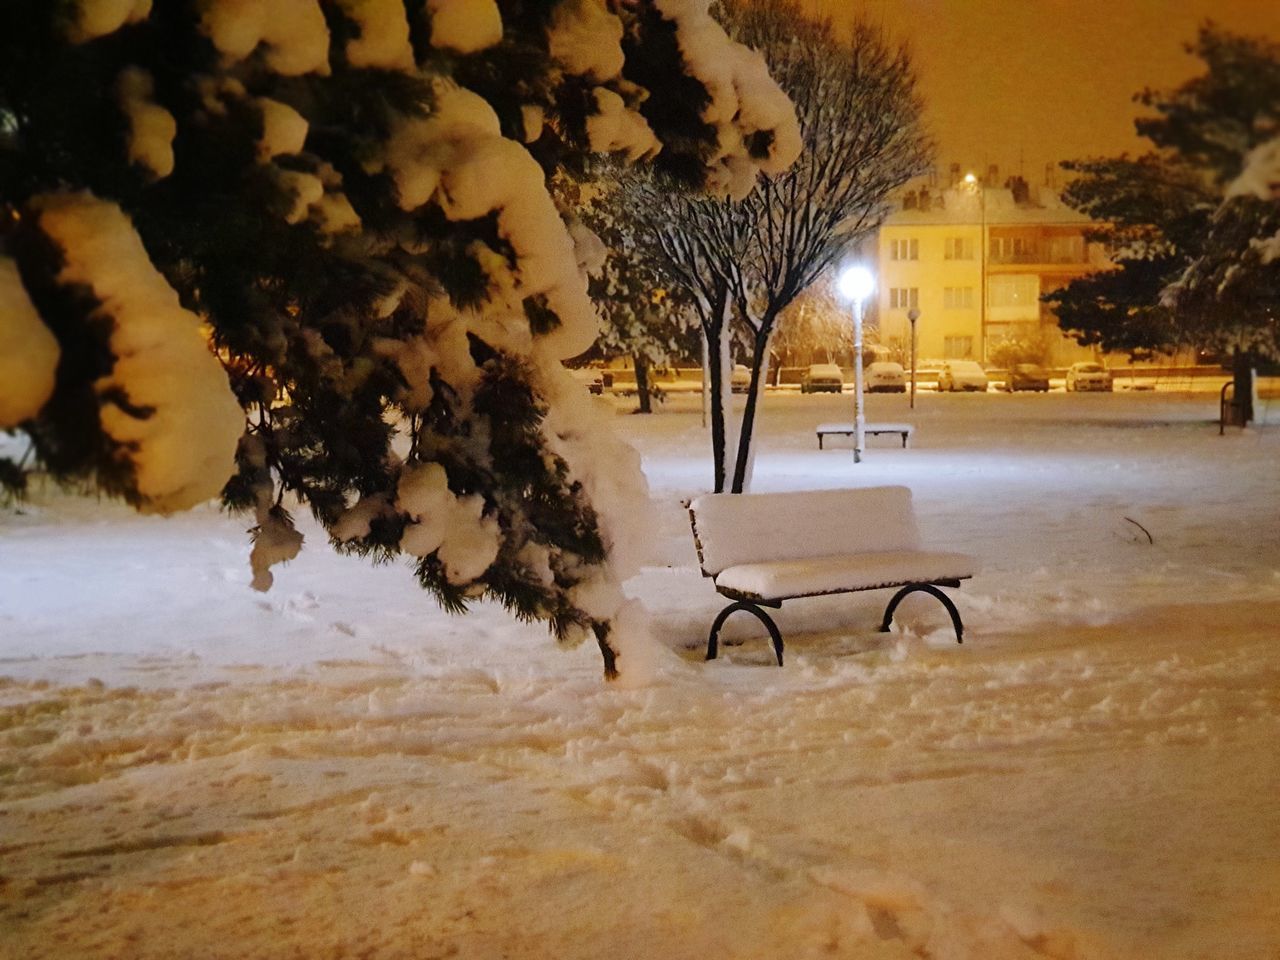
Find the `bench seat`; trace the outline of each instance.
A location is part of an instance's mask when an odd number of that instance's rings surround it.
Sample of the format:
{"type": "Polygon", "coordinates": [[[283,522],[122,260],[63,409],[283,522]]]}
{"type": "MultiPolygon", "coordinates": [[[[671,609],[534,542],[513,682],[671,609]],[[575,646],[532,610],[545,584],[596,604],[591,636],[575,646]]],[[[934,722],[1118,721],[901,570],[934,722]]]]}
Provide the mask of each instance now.
{"type": "Polygon", "coordinates": [[[970,578],[975,572],[974,558],[958,553],[921,551],[898,551],[838,555],[737,565],[723,570],[713,578],[718,592],[733,598],[757,600],[778,600],[891,587],[913,582],[942,583],[970,578]]]}

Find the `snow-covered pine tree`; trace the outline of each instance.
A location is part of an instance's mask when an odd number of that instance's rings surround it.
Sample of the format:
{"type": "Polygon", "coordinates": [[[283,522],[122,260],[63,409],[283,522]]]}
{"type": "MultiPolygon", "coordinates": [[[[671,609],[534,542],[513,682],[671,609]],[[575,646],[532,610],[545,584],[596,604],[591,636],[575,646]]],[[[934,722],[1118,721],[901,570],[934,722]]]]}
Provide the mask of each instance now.
{"type": "MultiPolygon", "coordinates": [[[[294,557],[303,542],[287,510],[294,502],[312,511],[337,548],[378,558],[411,557],[419,582],[452,611],[476,597],[494,598],[522,618],[544,620],[563,641],[595,634],[611,677],[625,661],[627,613],[619,584],[627,564],[626,498],[644,494],[635,456],[606,432],[559,363],[592,343],[597,323],[571,238],[546,189],[546,172],[597,151],[657,160],[674,175],[712,190],[791,161],[794,124],[758,59],[729,41],[698,0],[655,0],[638,6],[609,0],[166,0],[7,0],[0,8],[0,423],[29,437],[34,464],[62,480],[78,480],[150,512],[171,513],[220,494],[229,508],[254,514],[254,585],[268,588],[273,564],[294,557]]],[[[26,466],[8,463],[0,474],[19,487],[26,466]]]]}

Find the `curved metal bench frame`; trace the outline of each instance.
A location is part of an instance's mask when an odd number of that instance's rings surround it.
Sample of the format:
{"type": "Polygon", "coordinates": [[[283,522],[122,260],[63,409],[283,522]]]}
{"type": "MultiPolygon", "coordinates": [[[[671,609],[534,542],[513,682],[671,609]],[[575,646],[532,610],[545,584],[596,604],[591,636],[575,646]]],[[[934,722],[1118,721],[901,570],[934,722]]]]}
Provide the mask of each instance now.
{"type": "MultiPolygon", "coordinates": [[[[950,616],[955,632],[957,643],[963,644],[963,627],[960,615],[952,600],[932,583],[913,583],[905,586],[896,593],[887,606],[879,632],[890,632],[893,615],[900,602],[908,595],[914,592],[925,592],[935,597],[943,604],[950,616]]],[[[943,585],[958,586],[959,581],[948,581],[943,585]]]]}
{"type": "Polygon", "coordinates": [[[766,606],[777,609],[781,607],[781,601],[756,601],[740,599],[730,604],[717,616],[710,630],[706,657],[708,661],[716,659],[718,652],[719,631],[730,615],[740,610],[751,613],[764,624],[770,635],[779,667],[783,665],[784,645],[781,635],[774,621],[761,607],[766,606]]]}
{"type": "MultiPolygon", "coordinates": [[[[784,663],[784,643],[777,625],[763,607],[779,609],[783,600],[739,599],[735,600],[720,612],[711,626],[705,659],[709,661],[717,658],[719,647],[719,633],[724,624],[733,613],[743,611],[751,613],[764,625],[770,636],[779,667],[784,663]]],[[[958,645],[963,643],[963,624],[958,610],[951,599],[939,589],[939,585],[955,587],[961,585],[959,580],[910,583],[899,589],[888,603],[878,632],[890,632],[894,613],[903,599],[914,592],[924,592],[938,599],[950,615],[958,645]]]]}

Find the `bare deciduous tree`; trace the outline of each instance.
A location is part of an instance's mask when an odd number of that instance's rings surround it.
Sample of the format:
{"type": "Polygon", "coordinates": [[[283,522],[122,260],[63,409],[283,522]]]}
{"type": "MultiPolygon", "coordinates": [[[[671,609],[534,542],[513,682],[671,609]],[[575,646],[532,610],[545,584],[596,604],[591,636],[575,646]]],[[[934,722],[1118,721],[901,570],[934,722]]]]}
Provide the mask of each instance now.
{"type": "MultiPolygon", "coordinates": [[[[690,197],[642,207],[669,270],[691,286],[703,306],[714,383],[728,378],[714,348],[726,312],[743,327],[752,352],[752,376],[728,485],[733,492],[741,492],[749,485],[755,415],[767,373],[770,340],[781,314],[795,299],[875,231],[888,215],[890,195],[928,167],[933,147],[921,125],[921,102],[908,49],[890,42],[880,29],[864,22],[855,23],[849,40],[838,39],[829,21],[808,19],[794,0],[721,0],[721,17],[734,38],[764,53],[773,75],[795,104],[806,149],[788,172],[760,179],[755,190],[740,202],[690,197]]],[[[718,427],[713,403],[713,442],[718,464],[724,457],[723,420],[718,427]]],[[[723,489],[718,465],[716,490],[723,489]]]]}

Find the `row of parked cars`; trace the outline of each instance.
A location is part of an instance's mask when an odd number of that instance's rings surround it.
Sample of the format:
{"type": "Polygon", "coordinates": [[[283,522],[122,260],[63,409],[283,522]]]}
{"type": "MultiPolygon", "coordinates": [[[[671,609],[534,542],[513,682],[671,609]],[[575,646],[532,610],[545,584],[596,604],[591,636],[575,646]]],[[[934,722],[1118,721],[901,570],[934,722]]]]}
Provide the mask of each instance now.
{"type": "MultiPolygon", "coordinates": [[[[943,363],[938,372],[937,388],[940,392],[987,391],[990,385],[988,375],[978,362],[967,360],[951,360],[943,363]]],[[[877,361],[868,365],[864,372],[864,387],[869,392],[906,392],[907,376],[901,364],[889,361],[877,361]]],[[[1112,391],[1112,375],[1106,368],[1096,362],[1075,363],[1066,373],[1065,386],[1067,391],[1112,391]]],[[[802,393],[842,392],[845,381],[841,368],[835,364],[813,364],[802,373],[800,388],[802,393]]],[[[1050,387],[1048,372],[1034,364],[1017,364],[1009,371],[1004,382],[1004,389],[1009,392],[1030,391],[1047,392],[1050,387]]],[[[595,395],[613,389],[613,372],[586,368],[575,372],[595,395]]],[[[737,363],[731,373],[731,387],[734,393],[745,393],[749,388],[751,377],[749,367],[737,363]]]]}
{"type": "MultiPolygon", "coordinates": [[[[987,391],[990,385],[989,377],[980,364],[970,360],[944,361],[938,373],[937,388],[940,392],[987,391]]],[[[1088,391],[1111,391],[1113,387],[1111,373],[1099,363],[1082,362],[1072,365],[1067,371],[1065,385],[1067,392],[1088,391]]],[[[864,385],[867,392],[905,392],[907,380],[903,367],[896,362],[878,361],[867,366],[864,372],[864,385]]],[[[1036,364],[1017,364],[1008,372],[1003,387],[1007,392],[1029,391],[1047,392],[1050,387],[1048,372],[1036,364]]],[[[815,364],[802,375],[801,392],[841,392],[843,385],[843,374],[836,364],[815,364]]]]}

